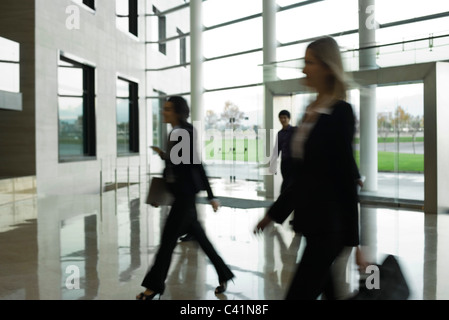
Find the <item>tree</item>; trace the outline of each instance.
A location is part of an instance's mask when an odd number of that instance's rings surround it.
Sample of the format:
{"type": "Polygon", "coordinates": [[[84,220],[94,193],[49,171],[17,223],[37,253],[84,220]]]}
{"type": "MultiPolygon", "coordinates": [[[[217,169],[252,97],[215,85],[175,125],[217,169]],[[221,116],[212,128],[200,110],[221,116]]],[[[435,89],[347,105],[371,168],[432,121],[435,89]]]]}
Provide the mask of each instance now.
{"type": "Polygon", "coordinates": [[[205,122],[205,129],[214,129],[217,127],[218,115],[212,110],[208,110],[206,111],[205,122]]]}
{"type": "Polygon", "coordinates": [[[225,103],[224,110],[221,115],[221,119],[224,120],[226,129],[227,128],[236,129],[241,127],[242,126],[242,122],[245,118],[244,112],[239,111],[239,107],[232,102],[230,101],[226,101],[225,103]]]}
{"type": "Polygon", "coordinates": [[[398,106],[395,113],[395,116],[392,121],[394,127],[398,132],[399,133],[405,131],[409,129],[409,124],[411,116],[411,115],[404,110],[401,106],[398,106]]]}
{"type": "Polygon", "coordinates": [[[384,151],[386,151],[386,147],[387,139],[392,127],[390,118],[389,114],[384,113],[380,113],[379,112],[377,121],[378,123],[378,135],[383,136],[384,142],[384,151]]]}
{"type": "Polygon", "coordinates": [[[414,117],[412,115],[410,122],[410,131],[412,135],[413,151],[414,155],[416,153],[415,146],[415,142],[416,134],[422,130],[424,126],[424,117],[419,115],[418,115],[414,117]]]}

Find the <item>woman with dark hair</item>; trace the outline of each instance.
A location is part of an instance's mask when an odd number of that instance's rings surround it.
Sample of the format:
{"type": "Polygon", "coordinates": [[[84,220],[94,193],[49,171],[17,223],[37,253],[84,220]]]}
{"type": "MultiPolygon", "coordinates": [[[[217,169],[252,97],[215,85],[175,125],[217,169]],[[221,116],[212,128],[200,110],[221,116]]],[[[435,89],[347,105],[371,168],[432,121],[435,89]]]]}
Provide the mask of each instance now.
{"type": "MultiPolygon", "coordinates": [[[[203,166],[196,151],[194,137],[194,127],[187,121],[190,111],[185,99],[179,96],[173,96],[166,101],[163,111],[164,122],[171,124],[173,129],[169,135],[167,153],[158,148],[153,146],[154,151],[158,153],[165,162],[164,176],[169,189],[173,195],[174,199],[162,233],[161,242],[152,267],[146,275],[142,283],[146,290],[137,295],[137,300],[152,300],[157,294],[162,295],[165,289],[165,282],[169,269],[173,252],[177,244],[179,237],[187,233],[193,236],[213,264],[218,274],[219,286],[215,289],[216,294],[223,293],[226,289],[228,280],[234,279],[234,275],[218,254],[208,238],[197,217],[196,202],[196,194],[202,190],[206,190],[214,211],[218,210],[219,202],[215,199],[203,166]]],[[[157,207],[159,204],[151,204],[157,207]]]]}
{"type": "Polygon", "coordinates": [[[302,120],[292,138],[291,146],[295,172],[294,180],[279,197],[256,227],[255,232],[262,231],[272,221],[281,223],[294,211],[293,227],[295,231],[302,234],[306,239],[306,246],[286,296],[286,299],[317,299],[322,292],[327,299],[335,299],[334,280],[332,273],[332,265],[345,246],[359,248],[359,225],[357,183],[360,177],[353,153],[352,143],[355,131],[355,119],[352,107],[346,100],[346,92],[347,88],[339,46],[332,37],[323,37],[309,44],[305,53],[305,65],[304,70],[306,84],[317,93],[316,99],[307,108],[302,120]]]}

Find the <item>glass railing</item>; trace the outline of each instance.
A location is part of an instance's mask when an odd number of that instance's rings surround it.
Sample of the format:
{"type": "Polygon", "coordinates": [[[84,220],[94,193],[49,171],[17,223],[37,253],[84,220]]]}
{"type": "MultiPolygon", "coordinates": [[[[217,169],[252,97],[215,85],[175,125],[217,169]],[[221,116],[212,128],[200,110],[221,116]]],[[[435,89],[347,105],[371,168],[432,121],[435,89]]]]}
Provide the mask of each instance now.
{"type": "Polygon", "coordinates": [[[99,166],[99,174],[100,194],[110,191],[134,185],[138,185],[140,187],[143,182],[147,183],[147,177],[145,168],[142,168],[143,164],[140,162],[143,161],[141,156],[131,157],[118,157],[110,155],[112,156],[105,156],[98,160],[99,166]]]}
{"type": "MultiPolygon", "coordinates": [[[[384,68],[388,67],[449,60],[449,32],[446,33],[434,34],[425,37],[395,42],[384,44],[380,44],[365,48],[360,48],[342,51],[342,57],[344,62],[345,70],[349,72],[360,71],[359,60],[361,55],[374,55],[376,68],[384,68]]],[[[304,65],[304,58],[299,58],[274,62],[271,66],[276,67],[278,77],[282,80],[300,78],[304,76],[302,72],[304,65]]]]}

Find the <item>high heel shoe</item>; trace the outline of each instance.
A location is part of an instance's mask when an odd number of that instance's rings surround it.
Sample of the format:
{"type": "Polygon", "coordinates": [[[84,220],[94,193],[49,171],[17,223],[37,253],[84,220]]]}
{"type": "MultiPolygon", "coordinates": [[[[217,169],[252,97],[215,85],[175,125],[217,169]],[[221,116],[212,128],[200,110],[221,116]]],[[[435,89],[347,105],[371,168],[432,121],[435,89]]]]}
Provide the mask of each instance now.
{"type": "Polygon", "coordinates": [[[140,294],[136,296],[136,300],[153,300],[158,294],[159,296],[159,301],[162,295],[157,292],[153,292],[152,294],[145,294],[145,292],[141,292],[140,294]]]}
{"type": "Polygon", "coordinates": [[[219,285],[220,286],[217,286],[215,290],[215,294],[220,294],[225,292],[227,288],[227,282],[229,281],[233,281],[233,279],[228,279],[230,280],[220,282],[219,285]]]}

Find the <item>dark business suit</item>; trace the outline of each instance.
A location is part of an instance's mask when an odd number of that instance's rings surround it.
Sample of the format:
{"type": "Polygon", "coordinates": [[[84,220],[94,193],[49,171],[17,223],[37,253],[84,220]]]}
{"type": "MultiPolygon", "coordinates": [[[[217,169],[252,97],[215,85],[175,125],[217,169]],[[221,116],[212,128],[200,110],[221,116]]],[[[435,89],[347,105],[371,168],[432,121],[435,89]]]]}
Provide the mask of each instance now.
{"type": "MultiPolygon", "coordinates": [[[[172,254],[177,244],[178,238],[187,233],[192,234],[214,266],[217,272],[219,278],[219,282],[229,281],[234,275],[218,254],[209,240],[197,217],[196,202],[196,194],[202,190],[206,190],[211,201],[214,197],[203,166],[195,156],[193,128],[191,124],[185,123],[180,128],[186,134],[182,137],[190,139],[188,144],[179,137],[177,141],[173,141],[169,140],[167,152],[164,157],[166,165],[164,172],[164,176],[170,189],[174,196],[174,201],[164,227],[162,235],[159,249],[152,267],[143,280],[142,286],[162,294],[165,289],[165,282],[170,266],[172,254]],[[178,164],[173,163],[173,159],[170,155],[173,148],[180,143],[189,148],[188,161],[182,162],[178,164]]],[[[181,159],[186,149],[179,148],[177,154],[181,159]]]]}
{"type": "Polygon", "coordinates": [[[282,152],[280,165],[281,173],[283,180],[281,186],[281,194],[291,182],[293,177],[292,172],[291,166],[292,168],[291,147],[291,138],[296,128],[290,125],[285,129],[281,129],[278,133],[277,138],[278,145],[277,156],[282,152]]]}
{"type": "Polygon", "coordinates": [[[297,270],[285,299],[316,299],[323,291],[328,299],[333,299],[333,283],[331,275],[331,267],[334,260],[340,253],[344,246],[358,246],[359,240],[358,211],[356,181],[359,177],[353,153],[352,143],[355,130],[355,120],[352,108],[349,104],[343,101],[338,101],[333,104],[330,114],[321,114],[310,132],[304,144],[304,151],[302,159],[297,159],[294,164],[295,176],[294,181],[279,197],[269,210],[268,214],[272,220],[281,223],[294,211],[293,227],[295,231],[302,234],[306,239],[307,244],[297,270]]]}

